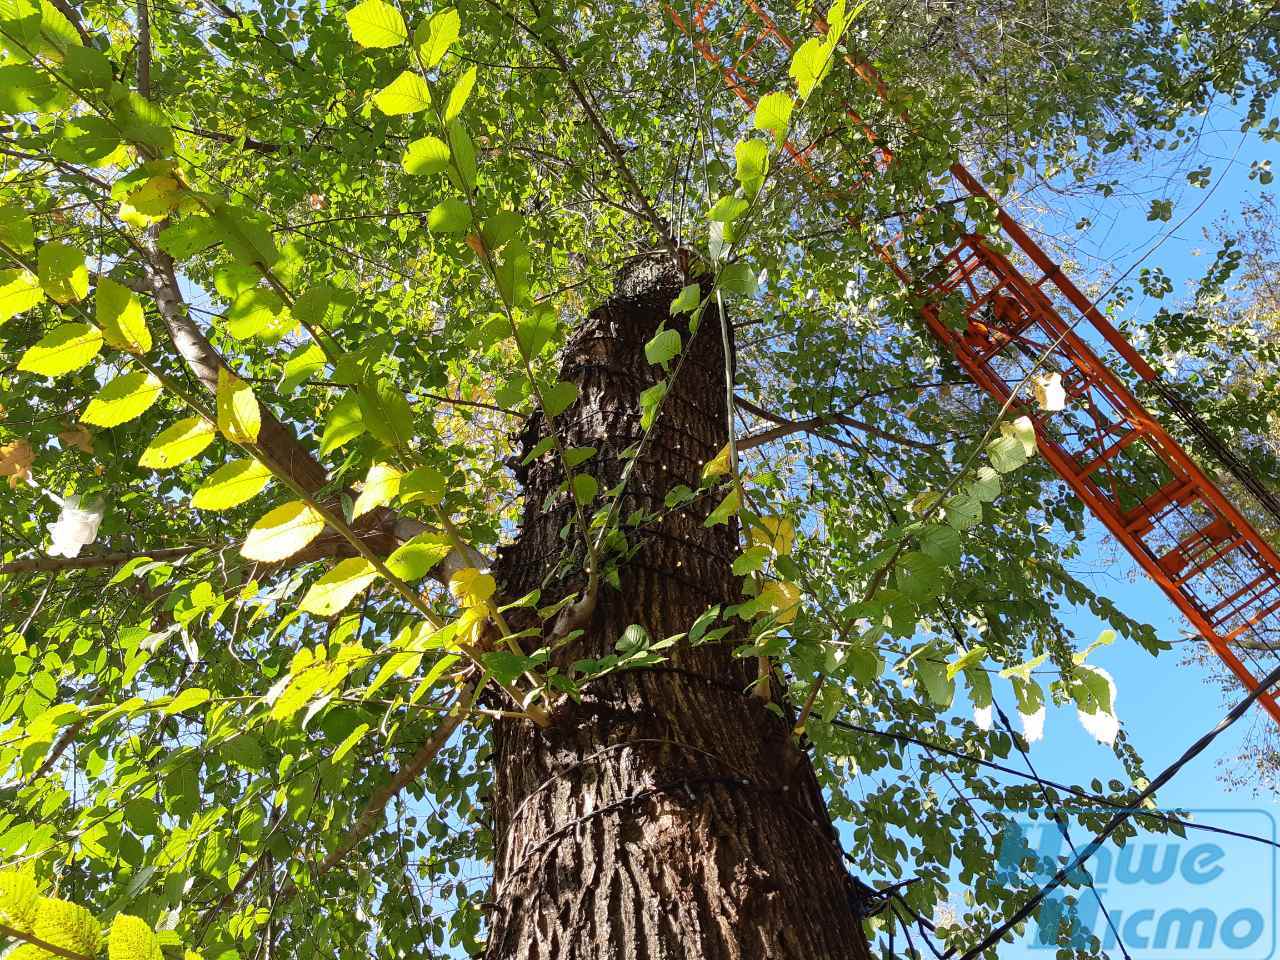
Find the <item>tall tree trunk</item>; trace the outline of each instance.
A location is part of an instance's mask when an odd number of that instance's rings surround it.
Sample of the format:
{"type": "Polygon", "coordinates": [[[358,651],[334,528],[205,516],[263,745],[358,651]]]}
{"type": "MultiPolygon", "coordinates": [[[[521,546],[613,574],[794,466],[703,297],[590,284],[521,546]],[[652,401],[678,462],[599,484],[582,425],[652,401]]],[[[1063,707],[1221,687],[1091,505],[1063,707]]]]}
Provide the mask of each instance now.
{"type": "MultiPolygon", "coordinates": [[[[757,958],[809,960],[870,955],[851,901],[852,884],[807,756],[793,744],[788,724],[747,693],[754,666],[731,653],[743,636],[736,631],[717,643],[675,646],[658,668],[615,672],[589,685],[580,701],[558,708],[548,730],[525,723],[501,723],[495,735],[493,805],[497,859],[487,960],[609,958],[757,958]]],[[[664,495],[679,482],[696,488],[702,467],[728,439],[723,356],[718,317],[709,309],[626,490],[623,517],[640,508],[660,515],[627,534],[637,553],[620,566],[620,590],[605,586],[588,629],[554,657],[559,664],[609,656],[628,625],[641,624],[655,641],[683,632],[710,606],[742,599],[730,565],[738,549],[736,525],[703,526],[713,502],[704,497],[677,511],[665,512],[664,495]]],[[[649,264],[620,281],[617,294],[578,326],[564,352],[561,378],[579,384],[581,397],[556,423],[566,444],[599,449],[589,466],[605,491],[620,481],[626,460],[620,455],[641,437],[638,394],[659,376],[643,353],[682,283],[674,271],[649,264]]],[[[528,467],[522,535],[497,566],[507,596],[519,596],[541,586],[549,599],[582,587],[582,574],[560,575],[553,566],[576,536],[560,463],[548,453],[528,467]]],[[[537,417],[525,434],[523,455],[546,431],[537,417]]]]}

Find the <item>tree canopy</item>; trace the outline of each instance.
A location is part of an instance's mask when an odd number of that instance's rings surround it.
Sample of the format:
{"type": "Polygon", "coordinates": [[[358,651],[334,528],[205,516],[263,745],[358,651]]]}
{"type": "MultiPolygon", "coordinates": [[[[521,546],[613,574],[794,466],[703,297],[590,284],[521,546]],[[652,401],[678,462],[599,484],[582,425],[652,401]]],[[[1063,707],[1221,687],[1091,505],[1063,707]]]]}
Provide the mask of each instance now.
{"type": "MultiPolygon", "coordinates": [[[[1119,803],[1145,782],[1143,765],[1114,719],[1111,679],[1085,658],[1110,641],[1168,647],[1069,570],[1084,548],[1086,511],[1037,456],[1027,422],[989,403],[917,320],[918,292],[879,258],[886,241],[924,278],[965,231],[995,232],[991,204],[956,201],[947,166],[963,157],[1003,202],[1033,210],[1051,189],[1109,195],[1135,162],[1170,151],[1193,156],[1197,119],[1222,97],[1241,104],[1257,136],[1276,134],[1277,14],[1258,0],[1052,4],[1044,0],[781,5],[769,11],[800,44],[791,52],[767,40],[748,62],[760,101],[748,110],[660,4],[464,0],[455,6],[211,0],[0,0],[0,498],[0,880],[0,931],[27,944],[12,956],[93,955],[109,941],[112,960],[184,950],[207,956],[457,956],[482,950],[493,839],[485,805],[492,723],[547,723],[555,704],[605,673],[660,665],[670,647],[747,631],[739,652],[788,678],[794,710],[859,875],[918,879],[904,896],[926,918],[962,883],[969,896],[937,934],[964,947],[998,924],[1036,881],[993,873],[990,838],[1006,820],[1043,807],[1043,793],[973,762],[1015,759],[1050,701],[1073,704],[1122,760],[1129,778],[1077,788],[1119,803]],[[614,586],[643,520],[592,475],[593,448],[562,444],[553,425],[579,394],[557,375],[557,350],[629,262],[675,255],[699,272],[646,348],[653,378],[636,387],[650,429],[689,347],[675,320],[734,333],[730,445],[702,469],[702,484],[657,491],[672,512],[697,505],[710,525],[739,520],[741,603],[709,609],[676,638],[630,632],[611,657],[551,667],[549,653],[576,642],[586,609],[614,586]],[[547,567],[587,571],[581,595],[503,596],[489,566],[518,532],[521,470],[538,457],[560,463],[575,518],[547,567]],[[1077,637],[1062,619],[1065,604],[1085,605],[1111,625],[1101,637],[1077,637]],[[536,411],[553,429],[521,464],[518,435],[536,411]],[[534,611],[542,629],[510,631],[511,611],[534,611]],[[886,97],[848,67],[873,63],[886,97]]],[[[1208,311],[1153,321],[1150,350],[1169,356],[1199,349],[1201,413],[1226,432],[1260,428],[1277,395],[1272,325],[1259,390],[1220,392],[1238,372],[1199,332],[1235,330],[1208,311]]],[[[724,4],[706,23],[725,50],[750,46],[748,5],[724,4]]]]}

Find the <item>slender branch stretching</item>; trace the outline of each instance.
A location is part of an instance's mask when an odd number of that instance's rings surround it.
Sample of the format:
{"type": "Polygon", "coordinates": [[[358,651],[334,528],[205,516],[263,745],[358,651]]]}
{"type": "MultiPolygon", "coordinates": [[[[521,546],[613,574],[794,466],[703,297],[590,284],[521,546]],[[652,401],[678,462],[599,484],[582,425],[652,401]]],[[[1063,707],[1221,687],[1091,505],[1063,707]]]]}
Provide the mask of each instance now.
{"type": "Polygon", "coordinates": [[[0,575],[30,572],[59,572],[65,570],[102,568],[119,565],[135,559],[146,558],[157,560],[166,560],[184,557],[204,547],[204,545],[185,546],[132,552],[118,551],[101,554],[76,557],[39,557],[16,560],[0,564],[0,575]]]}
{"type": "Polygon", "coordinates": [[[834,412],[797,421],[789,420],[773,414],[741,396],[735,396],[735,403],[740,407],[779,426],[737,440],[738,451],[749,449],[801,432],[812,432],[827,426],[847,426],[886,441],[926,452],[935,452],[936,445],[893,434],[841,412],[834,412]]]}
{"type": "Polygon", "coordinates": [[[71,960],[94,960],[90,957],[56,945],[30,934],[18,930],[0,922],[0,935],[15,941],[32,945],[53,955],[71,960]]]}
{"type": "MultiPolygon", "coordinates": [[[[313,881],[321,878],[333,869],[377,828],[390,801],[418,777],[434,759],[461,723],[470,713],[472,707],[482,691],[484,684],[473,680],[463,687],[454,702],[454,709],[444,717],[436,731],[395,775],[386,784],[374,791],[360,815],[342,840],[315,868],[312,874],[313,881]]],[[[287,901],[298,893],[297,883],[291,878],[281,891],[280,900],[287,901]]]]}

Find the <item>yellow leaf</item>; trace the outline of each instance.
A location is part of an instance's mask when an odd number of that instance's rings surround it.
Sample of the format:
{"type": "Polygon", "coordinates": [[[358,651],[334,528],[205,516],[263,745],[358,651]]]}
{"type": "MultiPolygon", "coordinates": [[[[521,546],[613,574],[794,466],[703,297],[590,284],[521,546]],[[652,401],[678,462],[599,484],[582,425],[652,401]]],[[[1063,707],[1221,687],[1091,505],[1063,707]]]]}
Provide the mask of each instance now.
{"type": "Polygon", "coordinates": [[[192,506],[198,509],[214,511],[230,509],[253,498],[264,488],[271,475],[270,470],[254,459],[242,459],[225,464],[208,477],[192,497],[192,506]]]}
{"type": "Polygon", "coordinates": [[[727,475],[730,471],[730,450],[727,444],[712,459],[705,464],[702,476],[702,480],[709,480],[722,475],[727,475]]]}
{"type": "Polygon", "coordinates": [[[88,910],[72,902],[48,897],[40,899],[32,933],[36,938],[71,952],[91,957],[97,953],[102,932],[97,921],[88,910]]]}
{"type": "Polygon", "coordinates": [[[216,434],[215,428],[201,417],[190,417],[176,422],[157,436],[145,450],[139,460],[139,466],[161,469],[172,468],[193,458],[209,446],[216,434]]]}
{"type": "Polygon", "coordinates": [[[150,926],[142,918],[118,913],[113,920],[108,937],[108,960],[162,960],[162,953],[159,939],[150,926]]]}
{"type": "Polygon", "coordinates": [[[153,405],[162,392],[162,383],[150,373],[145,371],[122,375],[110,381],[89,404],[81,418],[84,423],[109,428],[129,421],[139,416],[153,405]]]}
{"type": "Polygon", "coordinates": [[[465,607],[484,607],[496,591],[496,582],[493,576],[477,568],[469,567],[457,571],[449,581],[449,591],[465,607]]]}
{"type": "Polygon", "coordinates": [[[331,616],[342,610],[362,591],[379,576],[371,563],[362,557],[346,558],[312,585],[300,603],[300,608],[306,612],[325,617],[331,616]]]}
{"type": "Polygon", "coordinates": [[[141,355],[149,351],[152,345],[152,338],[145,321],[141,304],[137,296],[129,289],[109,278],[103,277],[98,282],[95,297],[96,316],[106,342],[109,346],[141,355]]]}
{"type": "Polygon", "coordinates": [[[403,71],[397,78],[384,88],[373,95],[374,104],[386,115],[396,115],[416,113],[430,106],[430,91],[423,79],[412,71],[403,71]]]}
{"type": "Polygon", "coordinates": [[[0,270],[0,326],[17,315],[37,305],[45,299],[45,294],[36,275],[25,269],[0,270]]]}
{"type": "Polygon", "coordinates": [[[280,506],[268,512],[255,523],[241,548],[241,554],[248,559],[269,562],[286,559],[296,553],[317,537],[323,531],[325,523],[321,514],[304,501],[298,500],[280,506]]]}
{"type": "Polygon", "coordinates": [[[219,368],[216,398],[216,409],[219,428],[227,438],[236,443],[254,443],[257,439],[261,424],[261,415],[258,403],[250,386],[243,380],[225,368],[219,368]]]}
{"type": "Polygon", "coordinates": [[[0,922],[22,932],[30,932],[34,925],[40,896],[39,890],[32,870],[11,868],[0,872],[0,922]]]}
{"type": "Polygon", "coordinates": [[[802,595],[799,587],[792,583],[784,581],[769,581],[761,590],[757,599],[759,606],[759,615],[772,614],[778,623],[789,624],[795,620],[802,595]]]}
{"type": "Polygon", "coordinates": [[[381,0],[365,0],[347,12],[346,19],[353,38],[361,47],[386,48],[397,46],[408,39],[407,27],[399,11],[392,5],[381,0]]]}
{"type": "Polygon", "coordinates": [[[18,369],[49,377],[56,377],[79,369],[91,362],[101,349],[103,341],[102,333],[96,328],[84,323],[65,323],[59,325],[24,353],[18,364],[18,369]]]}
{"type": "Polygon", "coordinates": [[[748,533],[752,543],[770,547],[777,553],[783,555],[789,555],[793,545],[795,532],[793,523],[789,519],[782,517],[763,516],[758,519],[758,526],[753,525],[748,533]]]}
{"type": "Polygon", "coordinates": [[[401,471],[387,464],[375,463],[371,467],[364,482],[364,486],[354,505],[352,517],[357,518],[380,506],[390,503],[398,493],[402,477],[401,471]]]}

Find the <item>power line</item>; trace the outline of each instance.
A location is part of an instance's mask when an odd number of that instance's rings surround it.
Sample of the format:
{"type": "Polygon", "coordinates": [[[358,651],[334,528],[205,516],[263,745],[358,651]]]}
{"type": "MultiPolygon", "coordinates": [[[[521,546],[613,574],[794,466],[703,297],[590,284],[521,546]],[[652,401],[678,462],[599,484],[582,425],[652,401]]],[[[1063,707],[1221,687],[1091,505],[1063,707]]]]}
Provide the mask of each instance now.
{"type": "Polygon", "coordinates": [[[1136,812],[1141,812],[1137,808],[1168,782],[1188,763],[1202,752],[1223,732],[1235,723],[1264,692],[1280,680],[1280,666],[1272,671],[1241,701],[1227,713],[1219,723],[1188,748],[1176,761],[1166,768],[1143,790],[1133,799],[1133,808],[1118,811],[1096,835],[1083,852],[1075,857],[1073,861],[1059,870],[1049,882],[1041,886],[1029,900],[997,928],[989,933],[976,945],[960,956],[959,960],[972,960],[1001,940],[1007,932],[1027,918],[1051,891],[1058,887],[1109,838],[1112,833],[1136,812]]]}
{"type": "MultiPolygon", "coordinates": [[[[912,744],[1013,776],[1032,781],[1109,808],[1119,810],[1132,810],[1131,804],[1096,795],[1056,781],[1029,774],[1016,768],[957,750],[901,732],[882,730],[832,718],[829,725],[850,732],[860,733],[912,744]]],[[[1264,837],[1212,825],[1190,821],[1158,811],[1134,811],[1140,816],[1161,821],[1168,825],[1214,833],[1260,843],[1280,849],[1280,842],[1264,837]]]]}

